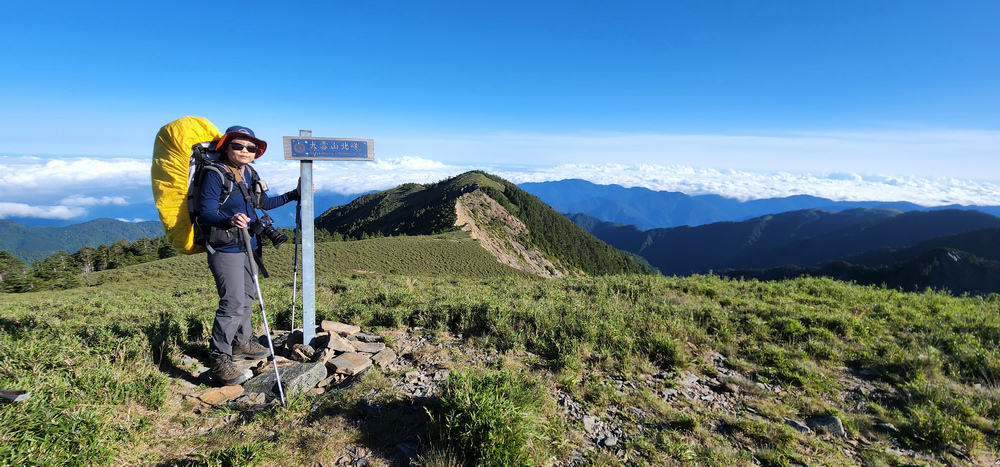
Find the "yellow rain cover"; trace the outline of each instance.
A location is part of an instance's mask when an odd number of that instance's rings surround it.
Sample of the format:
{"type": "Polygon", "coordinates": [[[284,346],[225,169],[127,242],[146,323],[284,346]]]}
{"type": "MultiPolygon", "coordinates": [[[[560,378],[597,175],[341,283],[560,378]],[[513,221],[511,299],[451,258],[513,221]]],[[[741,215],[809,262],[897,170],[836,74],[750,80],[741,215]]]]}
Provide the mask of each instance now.
{"type": "Polygon", "coordinates": [[[178,251],[185,254],[193,254],[206,251],[204,247],[194,243],[194,232],[188,211],[187,198],[189,183],[189,170],[192,148],[197,143],[217,140],[222,137],[221,132],[210,122],[204,118],[188,116],[178,119],[164,126],[159,130],[154,143],[151,173],[154,200],[167,238],[178,251]]]}

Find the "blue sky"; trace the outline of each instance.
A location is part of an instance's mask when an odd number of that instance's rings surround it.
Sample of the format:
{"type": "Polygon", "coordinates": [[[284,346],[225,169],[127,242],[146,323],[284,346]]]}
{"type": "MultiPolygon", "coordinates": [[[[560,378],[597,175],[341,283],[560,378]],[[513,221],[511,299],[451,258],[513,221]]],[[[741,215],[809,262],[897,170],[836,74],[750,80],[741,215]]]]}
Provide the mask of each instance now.
{"type": "Polygon", "coordinates": [[[280,158],[280,138],[310,128],[316,136],[374,138],[377,163],[323,163],[317,190],[344,193],[387,188],[406,181],[429,182],[473,168],[498,172],[516,182],[581,176],[591,181],[748,198],[803,193],[842,198],[900,199],[928,203],[999,204],[1000,156],[1000,3],[993,1],[787,1],[361,2],[134,2],[5,2],[0,14],[0,170],[0,216],[87,212],[87,204],[127,205],[149,201],[147,162],[158,127],[184,115],[206,116],[218,126],[247,125],[273,145],[259,170],[274,188],[292,187],[297,168],[280,158]]]}

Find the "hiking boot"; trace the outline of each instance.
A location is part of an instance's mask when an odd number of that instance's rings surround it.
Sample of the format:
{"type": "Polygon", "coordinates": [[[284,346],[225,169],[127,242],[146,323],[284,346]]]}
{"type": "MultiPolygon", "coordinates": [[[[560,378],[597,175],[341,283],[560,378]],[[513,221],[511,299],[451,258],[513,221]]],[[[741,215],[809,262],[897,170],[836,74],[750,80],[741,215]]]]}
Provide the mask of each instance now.
{"type": "Polygon", "coordinates": [[[268,348],[261,345],[256,337],[253,337],[244,344],[233,346],[233,357],[243,357],[247,359],[262,358],[268,356],[270,352],[268,348]]]}
{"type": "Polygon", "coordinates": [[[211,372],[214,378],[222,384],[226,386],[241,384],[247,379],[245,375],[236,365],[233,361],[231,356],[228,355],[212,356],[211,372]]]}

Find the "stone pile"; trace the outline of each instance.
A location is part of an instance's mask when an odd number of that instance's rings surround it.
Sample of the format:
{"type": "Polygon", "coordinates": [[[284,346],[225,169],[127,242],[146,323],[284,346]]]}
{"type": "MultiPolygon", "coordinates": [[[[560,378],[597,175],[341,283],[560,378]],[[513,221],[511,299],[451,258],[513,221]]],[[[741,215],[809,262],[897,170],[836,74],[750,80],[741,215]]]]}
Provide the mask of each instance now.
{"type": "MultiPolygon", "coordinates": [[[[386,367],[397,360],[397,353],[385,344],[382,337],[364,332],[357,326],[331,321],[323,321],[317,330],[312,346],[302,343],[302,330],[277,334],[272,340],[276,356],[274,364],[268,358],[237,361],[237,366],[248,375],[248,380],[238,386],[216,387],[186,396],[186,400],[199,403],[204,406],[215,406],[232,401],[257,405],[267,403],[279,398],[275,375],[276,364],[286,398],[297,393],[321,394],[343,383],[350,378],[361,375],[374,365],[386,367]]],[[[198,378],[209,383],[210,372],[202,366],[198,378]]]]}

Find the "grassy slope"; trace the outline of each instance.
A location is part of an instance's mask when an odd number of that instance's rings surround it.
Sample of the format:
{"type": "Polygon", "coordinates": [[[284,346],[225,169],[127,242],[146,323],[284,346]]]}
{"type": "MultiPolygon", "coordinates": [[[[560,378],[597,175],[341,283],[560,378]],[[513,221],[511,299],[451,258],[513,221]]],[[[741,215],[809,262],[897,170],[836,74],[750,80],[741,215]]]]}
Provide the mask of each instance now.
{"type": "MultiPolygon", "coordinates": [[[[985,461],[997,458],[1000,366],[1000,303],[996,299],[956,298],[934,293],[909,294],[810,278],[780,283],[745,282],[712,277],[603,276],[544,281],[515,274],[500,277],[483,264],[449,273],[422,266],[438,255],[464,248],[462,238],[408,237],[319,245],[316,259],[323,258],[317,282],[317,318],[342,320],[387,334],[401,326],[420,327],[433,338],[461,334],[466,338],[451,352],[457,388],[464,374],[515,375],[545,389],[536,397],[551,406],[551,393],[568,394],[602,419],[623,421],[625,451],[639,464],[786,465],[793,461],[816,465],[962,464],[964,455],[985,461]],[[753,419],[709,407],[697,401],[666,403],[658,394],[679,384],[682,372],[721,378],[705,360],[715,351],[728,358],[729,366],[747,378],[743,411],[757,414],[753,419]],[[854,440],[864,435],[869,445],[798,434],[783,420],[837,414],[854,440]],[[892,438],[871,431],[876,418],[896,425],[902,445],[925,453],[921,459],[899,456],[892,438]],[[471,348],[499,353],[502,368],[464,357],[471,348]],[[876,375],[862,395],[844,375],[853,371],[876,375]],[[386,258],[406,251],[413,258],[390,264],[386,258]],[[642,415],[623,416],[617,408],[640,407],[642,415]]],[[[384,406],[400,402],[389,381],[403,376],[371,371],[359,387],[314,398],[294,398],[289,408],[273,408],[206,435],[187,428],[227,417],[232,408],[197,413],[172,397],[170,365],[180,348],[207,335],[217,299],[202,256],[170,259],[87,277],[101,286],[41,294],[2,295],[0,314],[0,389],[30,389],[33,397],[24,403],[0,405],[0,458],[13,463],[156,464],[193,460],[207,464],[272,465],[332,464],[339,445],[372,443],[372,432],[352,426],[349,414],[372,403],[384,406]]],[[[274,277],[261,282],[273,327],[287,327],[290,250],[268,255],[274,277]]],[[[584,428],[556,411],[546,412],[541,453],[565,461],[584,428]]],[[[598,449],[588,459],[604,466],[621,460],[598,449]]],[[[449,264],[479,264],[471,254],[449,264]]],[[[429,459],[443,446],[425,443],[429,459]]]]}

